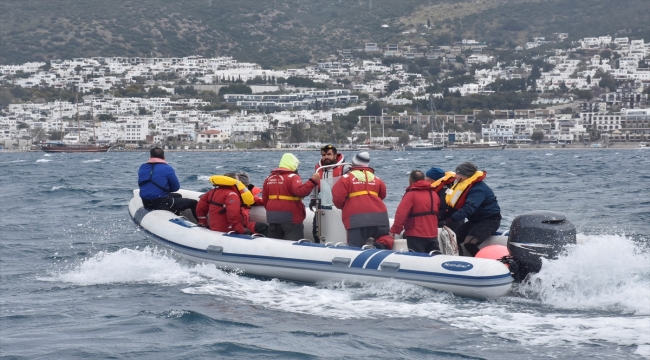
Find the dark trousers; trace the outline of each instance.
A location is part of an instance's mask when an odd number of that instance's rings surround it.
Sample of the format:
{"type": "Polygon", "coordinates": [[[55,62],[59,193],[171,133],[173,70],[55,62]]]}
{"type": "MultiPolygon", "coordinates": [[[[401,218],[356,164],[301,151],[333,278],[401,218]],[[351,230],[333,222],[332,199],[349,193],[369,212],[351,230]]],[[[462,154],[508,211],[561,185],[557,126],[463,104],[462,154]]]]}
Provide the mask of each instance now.
{"type": "Polygon", "coordinates": [[[367,239],[371,237],[376,240],[381,236],[389,234],[389,226],[371,226],[367,227],[353,228],[347,230],[347,242],[349,246],[357,247],[361,247],[366,245],[367,239]]]}
{"type": "Polygon", "coordinates": [[[299,240],[304,238],[304,224],[272,224],[268,224],[268,237],[271,238],[289,240],[299,240]]]}
{"type": "Polygon", "coordinates": [[[268,231],[269,227],[268,224],[261,222],[255,222],[254,225],[253,229],[248,229],[250,230],[257,234],[261,234],[268,237],[268,231]]]}
{"type": "Polygon", "coordinates": [[[474,256],[480,251],[478,246],[497,231],[500,225],[501,217],[500,213],[483,220],[473,222],[471,221],[466,222],[457,227],[455,231],[458,245],[461,250],[461,245],[469,235],[470,236],[478,240],[476,244],[464,244],[465,248],[469,254],[464,254],[474,256]]]}
{"type": "Polygon", "coordinates": [[[440,251],[439,244],[437,237],[431,238],[416,237],[412,236],[408,236],[406,237],[408,248],[414,252],[427,253],[435,250],[440,251]]]}
{"type": "Polygon", "coordinates": [[[171,211],[178,215],[183,211],[187,209],[190,209],[195,219],[198,219],[196,212],[196,208],[198,201],[192,199],[182,198],[182,195],[177,193],[170,193],[170,196],[166,198],[153,199],[153,200],[142,199],[145,209],[150,210],[166,210],[171,211]]]}

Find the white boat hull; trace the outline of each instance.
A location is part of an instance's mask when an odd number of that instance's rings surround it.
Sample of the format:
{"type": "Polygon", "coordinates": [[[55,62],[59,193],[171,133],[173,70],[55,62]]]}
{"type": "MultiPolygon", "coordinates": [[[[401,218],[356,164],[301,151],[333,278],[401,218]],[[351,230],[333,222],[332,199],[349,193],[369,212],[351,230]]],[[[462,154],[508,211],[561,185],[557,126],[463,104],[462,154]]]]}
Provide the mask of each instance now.
{"type": "MultiPolygon", "coordinates": [[[[478,298],[495,298],[506,295],[510,289],[512,280],[508,268],[500,262],[494,260],[454,256],[425,254],[375,249],[362,249],[345,246],[342,238],[337,246],[332,242],[327,245],[267,238],[225,234],[200,227],[168,211],[151,211],[144,209],[137,190],[129,204],[129,212],[135,223],[141,227],[146,235],[158,244],[170,248],[185,258],[200,263],[212,263],[221,268],[242,271],[247,274],[305,282],[342,281],[381,281],[395,279],[463,296],[478,298]]],[[[251,213],[252,220],[264,221],[265,214],[263,207],[254,207],[251,213]]],[[[311,237],[311,225],[312,213],[308,210],[305,226],[305,237],[311,237]]],[[[180,190],[184,197],[197,198],[201,193],[180,190]]]]}

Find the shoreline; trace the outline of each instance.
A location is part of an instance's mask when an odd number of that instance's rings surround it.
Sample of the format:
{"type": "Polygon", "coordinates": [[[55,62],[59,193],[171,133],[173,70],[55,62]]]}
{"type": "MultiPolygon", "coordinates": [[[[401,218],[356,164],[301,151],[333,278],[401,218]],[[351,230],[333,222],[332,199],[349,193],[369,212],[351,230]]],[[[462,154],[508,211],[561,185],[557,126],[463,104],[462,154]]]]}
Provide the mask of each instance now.
{"type": "MultiPolygon", "coordinates": [[[[497,152],[502,151],[543,150],[547,151],[551,150],[568,151],[601,150],[644,150],[649,148],[642,148],[637,144],[631,144],[623,146],[612,146],[597,148],[581,145],[570,145],[563,147],[540,146],[530,147],[507,147],[503,150],[485,149],[456,149],[452,150],[448,148],[444,148],[440,150],[426,152],[418,151],[424,153],[436,153],[440,151],[444,152],[483,151],[497,152]]],[[[319,148],[284,148],[280,149],[272,148],[258,149],[165,149],[165,152],[258,152],[296,152],[319,151],[319,148]]],[[[44,152],[41,150],[26,150],[0,149],[0,153],[44,152]]],[[[150,149],[134,149],[132,150],[114,150],[108,151],[113,153],[140,152],[145,152],[150,149]]],[[[364,149],[362,150],[375,152],[379,151],[386,152],[411,152],[408,150],[370,150],[364,149]]],[[[363,149],[345,148],[339,148],[339,151],[359,151],[363,149]]]]}

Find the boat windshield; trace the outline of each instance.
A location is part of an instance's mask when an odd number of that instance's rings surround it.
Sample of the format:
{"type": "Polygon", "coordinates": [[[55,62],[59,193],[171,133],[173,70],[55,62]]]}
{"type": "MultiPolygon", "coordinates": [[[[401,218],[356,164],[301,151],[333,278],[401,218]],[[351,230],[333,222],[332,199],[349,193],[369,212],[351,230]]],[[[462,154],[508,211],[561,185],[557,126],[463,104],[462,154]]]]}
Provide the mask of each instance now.
{"type": "Polygon", "coordinates": [[[333,206],[332,195],[332,188],[336,182],[341,178],[339,177],[332,178],[327,178],[321,179],[320,184],[320,200],[321,206],[333,206]]]}

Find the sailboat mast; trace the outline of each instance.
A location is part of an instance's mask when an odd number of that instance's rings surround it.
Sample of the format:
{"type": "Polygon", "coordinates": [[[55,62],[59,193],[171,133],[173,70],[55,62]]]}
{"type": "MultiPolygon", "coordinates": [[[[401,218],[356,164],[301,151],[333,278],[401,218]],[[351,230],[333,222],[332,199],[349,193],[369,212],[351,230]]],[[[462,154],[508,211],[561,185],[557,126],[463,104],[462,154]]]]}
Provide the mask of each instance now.
{"type": "Polygon", "coordinates": [[[372,134],[371,129],[371,120],[370,120],[371,118],[369,117],[369,133],[368,144],[370,148],[371,144],[371,138],[372,134]]]}
{"type": "Polygon", "coordinates": [[[60,129],[61,127],[60,136],[60,140],[63,144],[63,115],[62,110],[61,95],[59,100],[60,114],[60,129]]]}
{"type": "Polygon", "coordinates": [[[76,106],[76,111],[77,129],[78,143],[80,143],[81,142],[80,129],[79,113],[78,104],[78,95],[77,93],[75,98],[76,106]]]}
{"type": "Polygon", "coordinates": [[[95,130],[94,113],[94,103],[92,99],[91,102],[91,119],[93,130],[93,140],[96,144],[97,142],[96,134],[95,130]]]}

